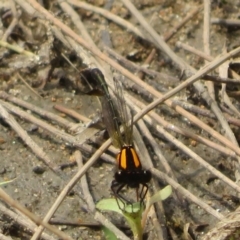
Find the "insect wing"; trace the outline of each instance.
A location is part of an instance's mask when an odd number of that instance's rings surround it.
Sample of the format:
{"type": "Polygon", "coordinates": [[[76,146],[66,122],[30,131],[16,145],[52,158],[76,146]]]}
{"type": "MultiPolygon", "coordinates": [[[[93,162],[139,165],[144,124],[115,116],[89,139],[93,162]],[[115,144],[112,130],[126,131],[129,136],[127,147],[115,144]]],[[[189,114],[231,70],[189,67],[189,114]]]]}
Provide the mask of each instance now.
{"type": "Polygon", "coordinates": [[[116,97],[116,101],[117,107],[119,114],[120,121],[122,126],[123,126],[123,139],[124,145],[132,145],[133,139],[133,116],[128,107],[124,98],[124,93],[123,89],[122,82],[120,81],[116,78],[114,78],[115,93],[114,93],[116,97]]]}
{"type": "Polygon", "coordinates": [[[91,74],[92,78],[96,80],[98,84],[98,88],[103,92],[103,94],[100,98],[102,109],[103,120],[106,126],[107,130],[109,134],[112,139],[113,145],[118,148],[121,148],[122,144],[122,139],[119,126],[119,117],[118,112],[116,109],[116,105],[114,104],[114,100],[110,94],[108,88],[108,86],[102,73],[99,69],[95,68],[96,69],[92,69],[91,74]]]}

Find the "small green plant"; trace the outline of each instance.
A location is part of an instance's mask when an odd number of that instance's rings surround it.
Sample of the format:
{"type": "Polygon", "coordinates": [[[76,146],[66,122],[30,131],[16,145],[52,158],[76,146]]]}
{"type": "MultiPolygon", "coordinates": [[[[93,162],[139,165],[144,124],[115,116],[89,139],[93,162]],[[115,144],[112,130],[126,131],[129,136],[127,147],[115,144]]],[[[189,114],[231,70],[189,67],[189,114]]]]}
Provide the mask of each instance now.
{"type": "Polygon", "coordinates": [[[13,179],[8,181],[0,182],[0,186],[3,185],[13,182],[15,179],[16,178],[13,179]]]}
{"type": "MultiPolygon", "coordinates": [[[[155,194],[146,201],[146,207],[139,203],[127,204],[120,201],[119,202],[121,208],[122,209],[120,209],[115,198],[107,199],[103,199],[97,203],[96,208],[102,211],[113,211],[118,213],[122,215],[126,220],[133,234],[135,240],[141,240],[143,235],[143,231],[146,223],[147,215],[149,211],[151,206],[155,203],[159,201],[163,201],[164,200],[170,196],[172,192],[172,189],[170,185],[166,186],[166,187],[155,194]]],[[[109,230],[105,228],[103,230],[106,237],[106,239],[109,239],[113,240],[117,239],[117,236],[116,236],[109,230]]]]}

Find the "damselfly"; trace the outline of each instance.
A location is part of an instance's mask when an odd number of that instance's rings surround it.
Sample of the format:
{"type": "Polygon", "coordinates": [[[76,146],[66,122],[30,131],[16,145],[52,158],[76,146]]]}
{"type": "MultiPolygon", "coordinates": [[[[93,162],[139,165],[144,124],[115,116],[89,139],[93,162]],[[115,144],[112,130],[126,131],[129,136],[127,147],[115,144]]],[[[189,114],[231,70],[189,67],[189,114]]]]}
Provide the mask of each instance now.
{"type": "Polygon", "coordinates": [[[114,80],[115,86],[115,98],[112,98],[110,94],[102,72],[99,69],[96,68],[92,69],[88,69],[88,74],[90,74],[91,78],[98,82],[98,86],[100,90],[103,94],[101,98],[102,109],[103,119],[114,146],[119,148],[120,151],[116,158],[117,158],[118,169],[115,174],[111,186],[112,191],[116,198],[119,208],[123,210],[120,206],[118,200],[120,200],[125,207],[125,203],[132,204],[120,191],[126,186],[130,188],[135,188],[137,193],[137,200],[142,205],[148,190],[148,186],[147,184],[151,179],[151,172],[147,170],[143,170],[139,157],[133,146],[133,120],[132,115],[128,111],[125,100],[123,96],[123,91],[122,87],[117,80],[114,80]],[[124,130],[121,133],[120,124],[124,130]]]}

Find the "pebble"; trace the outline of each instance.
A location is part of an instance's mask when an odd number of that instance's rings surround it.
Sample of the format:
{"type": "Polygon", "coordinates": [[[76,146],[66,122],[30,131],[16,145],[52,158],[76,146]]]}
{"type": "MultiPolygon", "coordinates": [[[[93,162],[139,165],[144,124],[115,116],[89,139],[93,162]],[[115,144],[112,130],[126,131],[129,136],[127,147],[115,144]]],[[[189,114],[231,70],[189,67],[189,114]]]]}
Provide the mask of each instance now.
{"type": "Polygon", "coordinates": [[[45,170],[42,166],[36,166],[33,168],[33,172],[37,174],[42,174],[46,171],[45,170]]]}

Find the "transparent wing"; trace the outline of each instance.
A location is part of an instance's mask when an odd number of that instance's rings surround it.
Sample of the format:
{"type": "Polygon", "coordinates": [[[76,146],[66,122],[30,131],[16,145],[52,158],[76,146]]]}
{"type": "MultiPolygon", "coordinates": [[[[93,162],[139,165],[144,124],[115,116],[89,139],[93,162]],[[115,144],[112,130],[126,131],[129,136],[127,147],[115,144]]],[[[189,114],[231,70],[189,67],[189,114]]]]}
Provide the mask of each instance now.
{"type": "Polygon", "coordinates": [[[127,106],[126,102],[124,98],[124,94],[122,82],[115,77],[114,76],[114,80],[115,92],[114,93],[116,97],[116,103],[120,119],[121,124],[123,128],[123,143],[126,145],[132,145],[133,141],[133,116],[130,110],[127,106]]]}
{"type": "Polygon", "coordinates": [[[106,126],[106,128],[110,137],[112,138],[112,142],[115,147],[120,148],[122,147],[123,143],[122,136],[120,130],[120,124],[119,122],[121,117],[120,116],[115,104],[114,105],[115,100],[111,96],[109,92],[108,87],[103,74],[102,73],[99,69],[96,68],[91,70],[93,71],[91,72],[92,76],[96,79],[99,84],[99,86],[98,86],[103,93],[103,94],[100,98],[102,109],[103,120],[106,126]]]}

